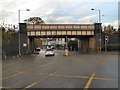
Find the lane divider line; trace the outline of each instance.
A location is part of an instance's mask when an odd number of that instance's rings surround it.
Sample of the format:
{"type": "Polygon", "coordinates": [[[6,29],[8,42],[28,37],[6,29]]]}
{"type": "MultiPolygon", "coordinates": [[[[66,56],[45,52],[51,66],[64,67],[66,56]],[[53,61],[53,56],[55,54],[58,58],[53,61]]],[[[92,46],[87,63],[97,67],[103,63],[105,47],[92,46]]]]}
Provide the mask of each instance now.
{"type": "MultiPolygon", "coordinates": [[[[5,77],[4,77],[1,79],[0,80],[3,80],[17,75],[30,71],[36,68],[38,67],[36,67],[34,68],[33,68],[23,71],[18,71],[18,73],[5,77]]],[[[41,67],[41,66],[42,65],[38,66],[41,67]]]]}
{"type": "Polygon", "coordinates": [[[24,71],[22,71],[12,75],[4,77],[1,79],[0,80],[2,80],[15,76],[23,73],[34,69],[35,68],[31,68],[31,69],[24,71]]]}
{"type": "Polygon", "coordinates": [[[51,76],[49,75],[44,78],[38,81],[27,86],[22,90],[26,90],[24,89],[29,88],[33,86],[42,81],[48,78],[49,77],[51,76]]]}
{"type": "Polygon", "coordinates": [[[2,80],[15,76],[21,74],[23,72],[20,72],[15,74],[5,77],[4,77],[1,79],[0,80],[2,80]]]}
{"type": "Polygon", "coordinates": [[[48,73],[39,72],[35,72],[23,71],[16,71],[8,70],[4,70],[2,71],[13,72],[17,72],[17,73],[21,72],[29,74],[50,74],[48,73]]]}
{"type": "Polygon", "coordinates": [[[81,76],[77,76],[65,75],[55,75],[53,76],[65,77],[71,77],[82,78],[91,78],[89,77],[81,76]]]}
{"type": "Polygon", "coordinates": [[[105,58],[107,56],[104,56],[99,64],[101,64],[105,58]]]}
{"type": "Polygon", "coordinates": [[[36,84],[40,82],[41,81],[38,81],[34,83],[24,88],[29,88],[36,84]]]}
{"type": "Polygon", "coordinates": [[[49,75],[51,76],[57,73],[57,72],[61,72],[57,70],[57,71],[49,75]]]}
{"type": "MultiPolygon", "coordinates": [[[[56,76],[63,77],[67,77],[80,78],[89,78],[91,77],[82,76],[78,76],[66,75],[53,75],[56,76]]],[[[109,80],[111,79],[104,78],[100,78],[94,77],[93,79],[105,80],[109,80]]]]}
{"type": "Polygon", "coordinates": [[[85,90],[87,90],[89,87],[95,75],[95,72],[94,72],[88,81],[84,89],[85,90]]]}

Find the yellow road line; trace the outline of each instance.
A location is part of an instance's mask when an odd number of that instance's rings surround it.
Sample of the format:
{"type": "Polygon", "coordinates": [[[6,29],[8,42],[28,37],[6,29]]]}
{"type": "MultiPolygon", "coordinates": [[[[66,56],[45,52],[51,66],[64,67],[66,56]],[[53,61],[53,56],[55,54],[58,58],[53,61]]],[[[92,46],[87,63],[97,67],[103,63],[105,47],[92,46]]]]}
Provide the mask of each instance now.
{"type": "MultiPolygon", "coordinates": [[[[56,76],[63,77],[67,77],[80,78],[89,78],[91,77],[81,76],[77,76],[65,75],[53,75],[56,76]]],[[[96,77],[92,79],[106,80],[110,80],[111,79],[102,78],[98,78],[96,77]]]]}
{"type": "Polygon", "coordinates": [[[23,71],[19,71],[7,70],[5,69],[1,71],[3,71],[14,72],[21,72],[23,71]]]}
{"type": "Polygon", "coordinates": [[[22,71],[17,71],[7,70],[3,70],[3,71],[16,72],[20,72],[30,74],[50,74],[48,73],[38,72],[34,72],[22,71]]]}
{"type": "MultiPolygon", "coordinates": [[[[21,73],[34,74],[49,74],[50,76],[54,76],[52,75],[56,76],[65,77],[70,77],[83,78],[89,78],[91,77],[81,76],[76,76],[66,75],[54,75],[58,72],[60,71],[57,71],[51,74],[47,73],[39,72],[34,72],[22,71],[16,71],[6,70],[8,71],[21,73]]],[[[99,78],[96,77],[92,79],[96,79],[105,80],[109,80],[111,79],[104,78],[100,78],[99,78]]]]}
{"type": "Polygon", "coordinates": [[[101,64],[103,60],[104,60],[106,56],[104,56],[99,64],[101,64]]]}
{"type": "Polygon", "coordinates": [[[29,88],[35,85],[36,84],[37,84],[42,81],[51,76],[49,75],[44,78],[36,82],[31,84],[26,87],[25,88],[24,90],[27,88],[29,88]]]}
{"type": "MultiPolygon", "coordinates": [[[[4,77],[1,79],[0,80],[3,80],[17,75],[24,73],[25,71],[20,71],[22,72],[19,72],[15,74],[5,77],[4,77]]],[[[32,69],[26,70],[27,71],[29,71],[34,69],[35,68],[30,68],[32,69]]]]}
{"type": "Polygon", "coordinates": [[[109,80],[111,79],[103,78],[96,78],[98,77],[92,79],[94,79],[105,80],[109,80]]]}
{"type": "Polygon", "coordinates": [[[40,82],[41,81],[38,81],[34,83],[24,88],[29,88],[36,84],[40,82]]]}
{"type": "Polygon", "coordinates": [[[57,73],[58,71],[59,73],[58,69],[57,71],[49,75],[51,76],[57,73]]]}
{"type": "Polygon", "coordinates": [[[17,71],[18,73],[5,77],[1,79],[0,80],[6,79],[20,74],[27,72],[36,68],[31,68],[31,69],[24,71],[17,71]]]}
{"type": "Polygon", "coordinates": [[[4,77],[1,79],[0,80],[2,80],[15,76],[21,74],[23,72],[20,72],[15,74],[5,77],[4,77]]]}
{"type": "Polygon", "coordinates": [[[89,87],[95,75],[95,73],[93,73],[86,85],[84,89],[85,90],[87,90],[89,87]]]}
{"type": "Polygon", "coordinates": [[[71,77],[82,78],[88,78],[90,77],[81,76],[77,76],[65,75],[53,75],[55,76],[66,77],[71,77]]]}

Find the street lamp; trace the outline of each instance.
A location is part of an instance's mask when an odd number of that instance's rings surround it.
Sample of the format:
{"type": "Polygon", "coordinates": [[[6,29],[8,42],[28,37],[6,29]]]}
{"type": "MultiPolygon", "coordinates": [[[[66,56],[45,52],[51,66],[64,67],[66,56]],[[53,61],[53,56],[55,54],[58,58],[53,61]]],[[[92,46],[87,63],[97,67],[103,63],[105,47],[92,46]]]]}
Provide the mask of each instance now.
{"type": "MultiPolygon", "coordinates": [[[[18,10],[18,26],[20,22],[20,11],[30,11],[30,9],[27,9],[23,10],[18,10]]],[[[19,56],[21,56],[21,46],[20,43],[21,45],[20,40],[20,27],[19,29],[19,56]]]]}
{"type": "Polygon", "coordinates": [[[99,23],[101,23],[101,15],[100,10],[94,9],[90,9],[93,10],[99,11],[99,23]]]}
{"type": "MultiPolygon", "coordinates": [[[[99,12],[99,23],[101,23],[101,15],[100,10],[95,9],[91,9],[91,10],[95,10],[99,12]]],[[[101,51],[101,29],[100,32],[100,40],[99,38],[100,46],[100,53],[101,51]]],[[[99,28],[100,30],[100,27],[99,28]]]]}

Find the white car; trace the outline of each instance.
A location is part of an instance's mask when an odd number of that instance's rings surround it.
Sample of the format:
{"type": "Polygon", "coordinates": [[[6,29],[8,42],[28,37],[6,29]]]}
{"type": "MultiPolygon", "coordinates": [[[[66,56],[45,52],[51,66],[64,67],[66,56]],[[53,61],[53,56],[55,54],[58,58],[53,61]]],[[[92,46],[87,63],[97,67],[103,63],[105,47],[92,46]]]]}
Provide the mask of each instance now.
{"type": "Polygon", "coordinates": [[[36,48],[34,51],[35,54],[40,54],[40,48],[36,48]]]}
{"type": "Polygon", "coordinates": [[[45,52],[45,56],[50,56],[50,55],[54,56],[55,54],[54,50],[52,49],[47,49],[45,52]]]}

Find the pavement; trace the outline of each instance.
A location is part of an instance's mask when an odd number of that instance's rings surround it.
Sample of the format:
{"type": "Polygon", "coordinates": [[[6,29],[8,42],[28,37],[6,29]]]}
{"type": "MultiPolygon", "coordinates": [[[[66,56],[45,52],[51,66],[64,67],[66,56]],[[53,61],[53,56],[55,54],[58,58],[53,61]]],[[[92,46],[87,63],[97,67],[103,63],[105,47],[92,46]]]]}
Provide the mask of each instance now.
{"type": "Polygon", "coordinates": [[[17,58],[5,60],[2,61],[2,70],[1,68],[2,74],[2,78],[0,78],[0,79],[2,82],[2,86],[0,86],[0,88],[11,88],[18,89],[16,88],[26,89],[37,88],[35,89],[46,88],[75,88],[85,90],[92,88],[98,88],[105,89],[105,88],[117,90],[118,86],[118,56],[117,52],[116,54],[111,53],[107,54],[102,53],[100,54],[79,54],[81,53],[71,51],[68,56],[65,56],[65,52],[61,50],[55,50],[55,56],[53,56],[45,57],[45,52],[44,50],[39,54],[34,54],[26,56],[19,58],[17,58]]]}

